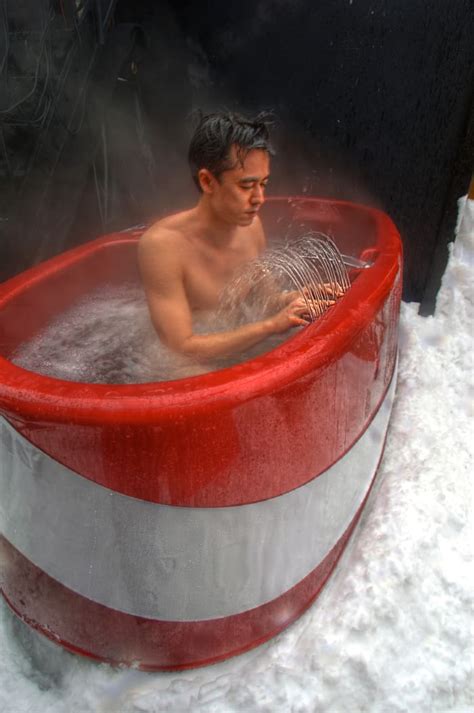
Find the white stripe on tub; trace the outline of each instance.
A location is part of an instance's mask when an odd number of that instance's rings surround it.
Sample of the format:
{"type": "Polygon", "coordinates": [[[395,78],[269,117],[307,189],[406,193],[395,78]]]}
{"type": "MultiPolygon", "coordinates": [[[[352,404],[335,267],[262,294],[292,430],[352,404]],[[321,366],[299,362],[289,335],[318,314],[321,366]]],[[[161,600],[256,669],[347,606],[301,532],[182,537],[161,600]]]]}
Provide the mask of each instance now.
{"type": "Polygon", "coordinates": [[[275,599],[300,581],[322,561],[348,527],[368,491],[382,452],[394,395],[396,379],[395,373],[389,390],[370,426],[345,456],[317,478],[286,494],[253,504],[213,508],[195,508],[160,505],[120,494],[96,484],[63,466],[31,444],[4,419],[0,417],[0,527],[6,538],[25,556],[43,571],[80,595],[122,612],[152,619],[172,621],[193,621],[224,617],[243,612],[275,599]]]}

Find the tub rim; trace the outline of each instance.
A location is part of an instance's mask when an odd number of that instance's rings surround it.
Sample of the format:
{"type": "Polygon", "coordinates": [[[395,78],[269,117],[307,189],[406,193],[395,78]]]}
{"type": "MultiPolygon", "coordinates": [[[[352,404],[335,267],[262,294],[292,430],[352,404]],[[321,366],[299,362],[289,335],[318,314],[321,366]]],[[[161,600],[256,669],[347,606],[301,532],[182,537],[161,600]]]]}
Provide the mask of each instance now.
{"type": "MultiPolygon", "coordinates": [[[[67,381],[29,371],[0,356],[0,411],[6,416],[18,416],[44,421],[94,425],[117,424],[155,424],[172,417],[215,411],[216,403],[229,408],[259,396],[272,393],[316,370],[322,370],[342,356],[360,331],[368,324],[390,292],[401,266],[402,250],[400,236],[390,217],[379,209],[349,201],[311,196],[276,196],[267,198],[267,203],[325,204],[334,208],[347,207],[361,211],[373,219],[376,238],[374,249],[378,253],[371,268],[363,271],[345,296],[321,318],[264,354],[239,364],[203,374],[170,381],[135,384],[104,384],[67,381]]],[[[133,229],[119,233],[112,233],[66,251],[23,272],[0,285],[0,307],[32,283],[42,279],[109,245],[135,241],[142,231],[133,229]]]]}

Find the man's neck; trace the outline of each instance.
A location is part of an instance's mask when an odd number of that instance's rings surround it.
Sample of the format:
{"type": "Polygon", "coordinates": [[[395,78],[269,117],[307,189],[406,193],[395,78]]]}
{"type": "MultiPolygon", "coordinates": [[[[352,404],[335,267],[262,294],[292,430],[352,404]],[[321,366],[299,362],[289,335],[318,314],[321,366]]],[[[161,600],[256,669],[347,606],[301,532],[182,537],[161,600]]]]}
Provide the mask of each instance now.
{"type": "Polygon", "coordinates": [[[229,246],[236,234],[238,227],[223,220],[212,210],[204,194],[200,199],[195,209],[195,215],[199,225],[202,229],[200,232],[200,238],[215,247],[225,247],[229,246]]]}

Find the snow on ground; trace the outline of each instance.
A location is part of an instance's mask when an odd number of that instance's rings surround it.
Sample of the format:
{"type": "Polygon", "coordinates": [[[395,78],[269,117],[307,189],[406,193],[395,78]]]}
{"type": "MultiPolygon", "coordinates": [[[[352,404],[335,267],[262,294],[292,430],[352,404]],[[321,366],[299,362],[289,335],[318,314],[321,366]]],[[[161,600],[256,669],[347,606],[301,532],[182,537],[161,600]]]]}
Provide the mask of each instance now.
{"type": "Polygon", "coordinates": [[[473,553],[472,486],[473,330],[474,201],[461,201],[465,208],[433,318],[419,317],[417,304],[402,304],[399,382],[384,458],[375,487],[357,530],[336,571],[311,609],[296,623],[272,641],[244,655],[207,668],[180,673],[148,674],[133,670],[117,670],[68,654],[30,631],[1,604],[0,630],[3,642],[0,652],[0,710],[4,713],[224,713],[358,713],[443,712],[467,713],[474,710],[473,667],[473,553]]]}

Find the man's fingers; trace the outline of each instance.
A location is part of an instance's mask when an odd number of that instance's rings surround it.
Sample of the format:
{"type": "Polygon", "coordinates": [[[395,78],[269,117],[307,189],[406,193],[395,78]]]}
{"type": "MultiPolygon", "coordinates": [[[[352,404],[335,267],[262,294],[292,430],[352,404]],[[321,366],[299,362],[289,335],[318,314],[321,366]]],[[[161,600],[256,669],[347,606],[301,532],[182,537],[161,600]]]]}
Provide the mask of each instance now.
{"type": "Polygon", "coordinates": [[[321,283],[317,285],[310,287],[305,287],[303,291],[306,296],[311,298],[318,299],[318,293],[322,292],[330,296],[337,297],[343,297],[344,291],[337,281],[333,283],[321,283]]]}
{"type": "Polygon", "coordinates": [[[296,309],[300,309],[307,310],[314,306],[314,308],[330,306],[336,303],[336,300],[329,297],[325,299],[316,299],[314,298],[306,300],[300,300],[293,302],[291,306],[292,306],[296,309]]]}
{"type": "Polygon", "coordinates": [[[344,291],[338,282],[332,283],[321,283],[318,285],[306,286],[299,291],[291,291],[284,293],[284,303],[290,306],[299,300],[303,300],[305,304],[311,303],[324,305],[325,306],[333,304],[340,297],[344,296],[344,291]],[[327,299],[320,294],[323,293],[327,299]]]}
{"type": "Polygon", "coordinates": [[[343,296],[344,292],[342,288],[338,283],[334,282],[335,283],[324,283],[318,286],[322,289],[323,293],[324,292],[328,295],[335,296],[333,297],[338,297],[343,296]]]}
{"type": "Polygon", "coordinates": [[[292,318],[292,322],[294,326],[305,326],[311,323],[311,319],[308,317],[303,317],[295,315],[293,315],[292,318]]]}
{"type": "Polygon", "coordinates": [[[310,323],[324,311],[335,303],[337,299],[333,299],[329,296],[325,299],[316,299],[313,297],[303,298],[300,296],[292,300],[290,304],[286,307],[287,313],[290,318],[293,325],[296,326],[304,326],[310,323]]]}

